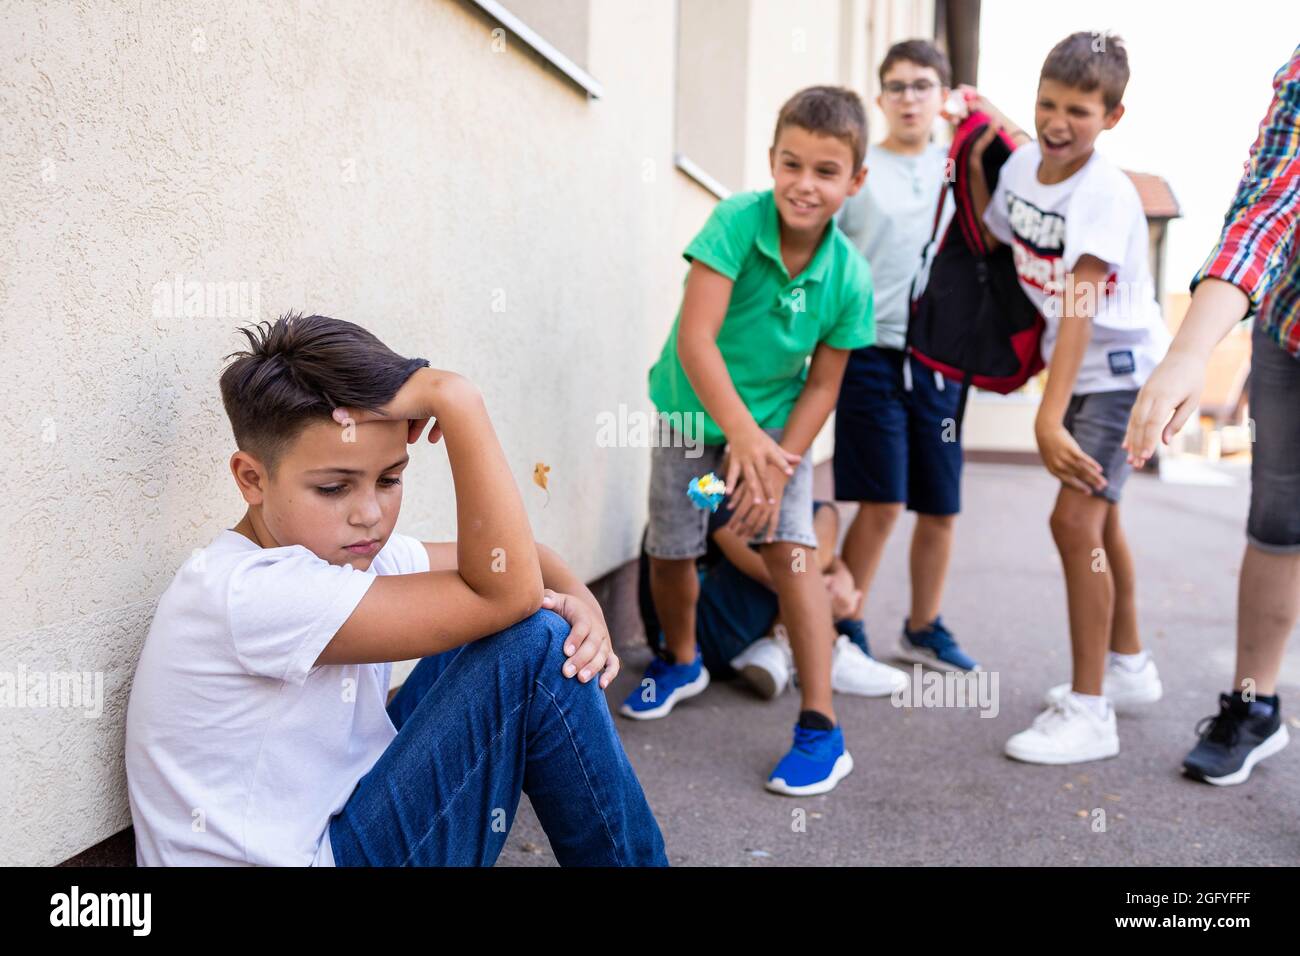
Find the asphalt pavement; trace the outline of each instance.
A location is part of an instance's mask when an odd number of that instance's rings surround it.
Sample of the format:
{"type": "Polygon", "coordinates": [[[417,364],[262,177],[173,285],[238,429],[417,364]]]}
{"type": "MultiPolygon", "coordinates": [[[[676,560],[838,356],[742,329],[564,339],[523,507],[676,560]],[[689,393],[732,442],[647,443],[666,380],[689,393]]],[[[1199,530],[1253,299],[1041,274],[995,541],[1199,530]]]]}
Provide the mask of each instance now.
{"type": "MultiPolygon", "coordinates": [[[[673,865],[1295,865],[1300,862],[1300,743],[1263,762],[1245,785],[1218,788],[1189,781],[1178,771],[1198,719],[1217,711],[1217,695],[1232,679],[1236,592],[1249,490],[1242,469],[1235,484],[1217,487],[1170,485],[1148,475],[1132,476],[1124,491],[1123,520],[1137,564],[1140,626],[1165,682],[1165,698],[1139,715],[1120,718],[1121,754],[1109,760],[1059,767],[1019,764],[1002,755],[1003,742],[1040,712],[1042,692],[1070,676],[1064,581],[1046,522],[1057,486],[1041,467],[969,464],[943,617],[961,644],[998,678],[997,716],[981,717],[981,707],[895,707],[890,700],[837,696],[836,706],[856,768],[831,794],[807,798],[776,797],[762,789],[767,774],[789,745],[799,702],[793,691],[766,703],[738,684],[717,683],[661,721],[614,720],[660,824],[673,865]]],[[[887,660],[908,607],[907,553],[912,517],[903,517],[890,540],[865,616],[873,652],[887,660]]],[[[549,845],[525,797],[500,865],[555,865],[549,845]]],[[[624,671],[607,693],[612,708],[635,687],[650,654],[639,635],[626,627],[614,636],[624,660],[624,671]]],[[[1300,734],[1300,642],[1293,636],[1278,688],[1292,737],[1300,734]]]]}

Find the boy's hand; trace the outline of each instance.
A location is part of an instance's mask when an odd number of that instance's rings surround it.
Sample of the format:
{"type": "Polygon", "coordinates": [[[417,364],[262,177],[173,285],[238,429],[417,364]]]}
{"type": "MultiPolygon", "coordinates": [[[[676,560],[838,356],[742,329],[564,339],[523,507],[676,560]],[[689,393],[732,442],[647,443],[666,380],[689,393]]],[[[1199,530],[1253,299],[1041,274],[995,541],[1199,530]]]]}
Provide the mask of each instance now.
{"type": "Polygon", "coordinates": [[[603,689],[613,681],[620,669],[620,663],[612,648],[612,644],[602,612],[572,595],[555,592],[544,588],[542,607],[556,612],[570,624],[570,633],[565,642],[564,651],[569,660],[563,665],[563,674],[567,679],[577,675],[579,682],[586,683],[597,674],[602,674],[598,685],[603,689]]]}
{"type": "Polygon", "coordinates": [[[771,502],[768,507],[766,517],[762,520],[755,519],[745,527],[746,534],[762,536],[767,542],[771,542],[778,526],[785,488],[790,478],[782,469],[769,464],[764,470],[765,482],[771,496],[771,502]]]}
{"type": "MultiPolygon", "coordinates": [[[[407,444],[415,443],[431,419],[436,419],[445,402],[461,400],[468,395],[478,395],[478,390],[469,380],[454,372],[426,367],[415,370],[391,400],[377,411],[340,407],[333,410],[333,419],[343,426],[350,420],[357,424],[371,421],[405,419],[409,422],[407,444]]],[[[441,427],[435,422],[428,435],[429,443],[436,443],[442,435],[441,427]]]]}
{"type": "Polygon", "coordinates": [[[855,587],[851,576],[838,570],[833,570],[822,575],[831,598],[833,619],[837,621],[860,615],[863,601],[863,592],[855,587]]]}
{"type": "Polygon", "coordinates": [[[965,99],[969,112],[982,112],[989,117],[994,127],[1001,127],[1011,125],[1005,115],[986,97],[978,92],[976,88],[968,84],[958,84],[957,91],[965,99]]]}
{"type": "Polygon", "coordinates": [[[793,468],[803,457],[788,452],[756,425],[751,429],[730,442],[725,464],[728,506],[735,512],[727,526],[747,540],[760,528],[766,528],[775,521],[774,511],[779,512],[777,495],[783,491],[785,481],[793,474],[793,468]],[[779,488],[770,487],[777,472],[784,476],[779,488]]]}
{"type": "Polygon", "coordinates": [[[1153,454],[1158,439],[1167,444],[1182,427],[1196,408],[1205,385],[1206,362],[1199,357],[1171,351],[1156,368],[1137,396],[1122,446],[1129,451],[1128,462],[1137,468],[1143,467],[1153,454]]]}
{"type": "Polygon", "coordinates": [[[1054,425],[1036,426],[1035,433],[1040,454],[1048,470],[1065,484],[1085,493],[1103,489],[1107,483],[1100,464],[1085,453],[1064,426],[1058,423],[1054,425]]]}

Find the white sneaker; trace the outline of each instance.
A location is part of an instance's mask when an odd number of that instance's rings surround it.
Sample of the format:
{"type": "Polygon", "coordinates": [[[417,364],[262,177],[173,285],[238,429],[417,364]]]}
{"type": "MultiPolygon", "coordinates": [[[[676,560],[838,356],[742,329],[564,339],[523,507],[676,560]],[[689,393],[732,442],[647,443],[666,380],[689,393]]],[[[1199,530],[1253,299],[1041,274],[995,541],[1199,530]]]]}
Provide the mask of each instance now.
{"type": "MultiPolygon", "coordinates": [[[[1135,672],[1130,671],[1108,660],[1102,688],[1102,693],[1118,712],[1122,713],[1160,700],[1163,694],[1163,687],[1153,659],[1149,655],[1143,669],[1135,672]]],[[[1050,704],[1068,695],[1072,685],[1067,682],[1052,687],[1045,696],[1046,703],[1050,704]]]]}
{"type": "Polygon", "coordinates": [[[763,637],[751,644],[728,663],[763,699],[772,699],[780,695],[790,685],[793,668],[793,659],[785,628],[778,624],[774,630],[773,636],[763,637]]]}
{"type": "Polygon", "coordinates": [[[1011,737],[1005,745],[1005,752],[1009,757],[1026,762],[1044,764],[1069,764],[1102,759],[1119,755],[1119,745],[1114,707],[1108,706],[1105,718],[1098,717],[1091,708],[1067,694],[1034,719],[1031,727],[1011,737]]]}
{"type": "Polygon", "coordinates": [[[908,685],[909,679],[903,672],[873,659],[845,635],[840,634],[834,644],[831,675],[832,691],[866,697],[888,696],[908,685]]]}

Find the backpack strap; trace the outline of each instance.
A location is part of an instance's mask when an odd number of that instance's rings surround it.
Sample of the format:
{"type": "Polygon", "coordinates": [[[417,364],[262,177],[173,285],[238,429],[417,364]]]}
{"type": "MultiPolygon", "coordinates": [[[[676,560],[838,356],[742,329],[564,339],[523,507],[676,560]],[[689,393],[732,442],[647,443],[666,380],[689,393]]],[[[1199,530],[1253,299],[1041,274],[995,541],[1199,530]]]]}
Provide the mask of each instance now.
{"type": "Polygon", "coordinates": [[[909,289],[909,318],[903,350],[904,355],[903,366],[904,390],[910,392],[912,388],[911,370],[910,365],[912,349],[911,344],[911,311],[915,309],[916,297],[916,287],[936,238],[950,184],[946,175],[938,199],[930,237],[922,250],[920,259],[909,289]]]}
{"type": "Polygon", "coordinates": [[[956,432],[957,441],[960,443],[963,428],[964,416],[966,410],[969,393],[972,381],[972,377],[971,373],[967,372],[962,375],[961,390],[958,401],[958,407],[955,420],[956,432]]]}
{"type": "Polygon", "coordinates": [[[946,176],[939,196],[929,239],[923,248],[917,270],[914,274],[909,292],[909,303],[916,300],[916,284],[922,272],[931,250],[936,240],[944,206],[950,185],[946,176]]]}

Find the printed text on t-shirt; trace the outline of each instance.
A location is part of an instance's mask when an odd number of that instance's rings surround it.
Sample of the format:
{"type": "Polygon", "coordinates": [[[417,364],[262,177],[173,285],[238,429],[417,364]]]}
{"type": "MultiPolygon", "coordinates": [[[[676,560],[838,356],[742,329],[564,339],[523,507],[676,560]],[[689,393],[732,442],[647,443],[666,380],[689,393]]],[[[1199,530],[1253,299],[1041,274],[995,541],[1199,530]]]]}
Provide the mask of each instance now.
{"type": "Polygon", "coordinates": [[[1045,212],[1008,190],[1006,197],[1008,221],[1014,237],[1013,251],[1016,270],[1021,280],[1050,294],[1058,294],[1063,285],[1065,268],[1062,257],[1064,247],[1065,221],[1059,214],[1045,212]]]}

